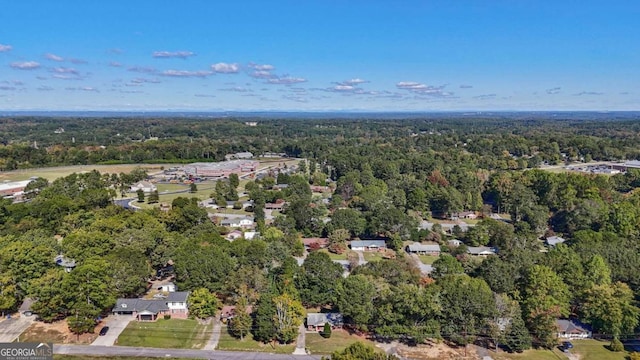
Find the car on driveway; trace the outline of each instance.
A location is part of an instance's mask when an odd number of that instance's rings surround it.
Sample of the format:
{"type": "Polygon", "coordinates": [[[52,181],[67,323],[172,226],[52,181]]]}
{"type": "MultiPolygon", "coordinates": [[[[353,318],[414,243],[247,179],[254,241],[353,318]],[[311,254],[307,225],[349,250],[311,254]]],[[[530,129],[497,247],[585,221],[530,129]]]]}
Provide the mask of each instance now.
{"type": "Polygon", "coordinates": [[[562,343],[561,347],[562,351],[567,352],[571,349],[573,348],[573,344],[571,342],[567,341],[566,341],[562,343]]]}
{"type": "Polygon", "coordinates": [[[109,327],[108,326],[104,326],[104,328],[103,326],[99,333],[100,336],[105,336],[107,333],[109,329],[109,327]]]}

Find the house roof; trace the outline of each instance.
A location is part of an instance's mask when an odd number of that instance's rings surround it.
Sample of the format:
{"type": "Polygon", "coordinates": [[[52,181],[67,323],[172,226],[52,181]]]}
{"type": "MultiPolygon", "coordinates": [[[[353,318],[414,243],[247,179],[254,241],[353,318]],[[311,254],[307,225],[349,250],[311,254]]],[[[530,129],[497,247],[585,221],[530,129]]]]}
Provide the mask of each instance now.
{"type": "Polygon", "coordinates": [[[462,241],[457,239],[452,239],[447,241],[448,244],[454,246],[458,246],[462,244],[462,241]]]}
{"type": "Polygon", "coordinates": [[[145,181],[141,181],[133,185],[133,187],[139,187],[152,188],[156,186],[151,183],[152,182],[145,181]]]}
{"type": "Polygon", "coordinates": [[[302,242],[305,246],[309,246],[312,244],[316,243],[321,246],[326,246],[328,243],[328,239],[326,238],[302,238],[302,242]]]}
{"type": "Polygon", "coordinates": [[[488,247],[484,246],[479,246],[481,247],[468,247],[468,253],[472,255],[485,255],[496,254],[496,252],[495,248],[488,247]]]}
{"type": "Polygon", "coordinates": [[[415,243],[408,245],[407,248],[409,252],[440,252],[440,246],[436,244],[433,244],[429,245],[417,243],[415,243]]]}
{"type": "Polygon", "coordinates": [[[166,301],[171,302],[186,302],[189,295],[189,292],[181,292],[177,291],[179,292],[171,292],[166,299],[166,301]]]}
{"type": "Polygon", "coordinates": [[[386,244],[384,240],[353,240],[355,241],[351,241],[351,247],[377,247],[379,248],[386,247],[386,244]]]}
{"type": "Polygon", "coordinates": [[[559,319],[555,321],[559,332],[578,334],[591,332],[590,331],[587,326],[581,323],[576,320],[564,319],[559,319]]]}
{"type": "Polygon", "coordinates": [[[157,300],[137,299],[117,299],[116,305],[114,306],[113,311],[117,311],[136,312],[141,313],[146,312],[147,314],[151,313],[156,314],[159,312],[169,310],[166,299],[157,300]]]}
{"type": "Polygon", "coordinates": [[[561,243],[565,242],[565,239],[561,237],[556,236],[546,237],[546,243],[551,246],[554,246],[561,243]]]}
{"type": "Polygon", "coordinates": [[[322,326],[327,322],[334,326],[343,324],[343,315],[340,313],[307,313],[307,326],[322,326]]]}

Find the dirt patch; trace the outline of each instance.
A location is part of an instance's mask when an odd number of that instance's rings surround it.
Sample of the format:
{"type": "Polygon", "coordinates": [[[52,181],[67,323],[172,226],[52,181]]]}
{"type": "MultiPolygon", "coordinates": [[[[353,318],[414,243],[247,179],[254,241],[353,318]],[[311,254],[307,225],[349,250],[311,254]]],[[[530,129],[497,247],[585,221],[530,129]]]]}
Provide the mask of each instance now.
{"type": "Polygon", "coordinates": [[[408,346],[403,344],[397,345],[397,352],[402,358],[416,360],[448,360],[452,359],[467,360],[475,360],[480,358],[470,346],[465,353],[464,347],[452,347],[444,343],[440,343],[430,342],[430,343],[413,346],[408,346]]]}
{"type": "Polygon", "coordinates": [[[36,322],[27,329],[20,337],[20,342],[51,342],[61,344],[90,344],[97,338],[98,334],[83,334],[79,336],[70,332],[66,319],[52,323],[36,322]]]}

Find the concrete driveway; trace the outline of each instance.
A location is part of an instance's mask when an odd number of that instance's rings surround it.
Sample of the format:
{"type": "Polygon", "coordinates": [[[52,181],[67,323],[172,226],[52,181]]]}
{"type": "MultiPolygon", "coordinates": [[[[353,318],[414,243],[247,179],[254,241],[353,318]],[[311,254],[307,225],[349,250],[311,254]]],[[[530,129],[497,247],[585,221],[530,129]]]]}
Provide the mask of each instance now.
{"type": "Polygon", "coordinates": [[[4,320],[0,324],[0,343],[8,343],[12,342],[18,338],[33,322],[35,320],[35,316],[25,317],[27,316],[19,316],[4,320]]]}
{"type": "MultiPolygon", "coordinates": [[[[126,328],[130,321],[135,320],[134,316],[128,315],[115,315],[108,317],[104,325],[102,326],[108,326],[109,329],[106,335],[102,336],[98,336],[95,341],[90,345],[95,346],[113,346],[118,337],[125,328],[126,328]]],[[[100,331],[101,327],[96,329],[96,331],[100,331]]]]}

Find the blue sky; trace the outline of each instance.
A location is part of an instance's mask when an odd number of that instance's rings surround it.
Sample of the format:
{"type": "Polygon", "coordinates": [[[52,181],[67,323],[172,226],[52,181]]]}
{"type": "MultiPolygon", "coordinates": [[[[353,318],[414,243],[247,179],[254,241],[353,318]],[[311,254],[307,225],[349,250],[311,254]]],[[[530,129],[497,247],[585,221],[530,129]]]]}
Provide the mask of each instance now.
{"type": "Polygon", "coordinates": [[[218,1],[144,1],[20,0],[5,1],[0,12],[0,110],[292,110],[315,111],[357,110],[364,111],[573,110],[640,110],[640,2],[629,0],[592,1],[554,0],[426,0],[218,1]]]}

